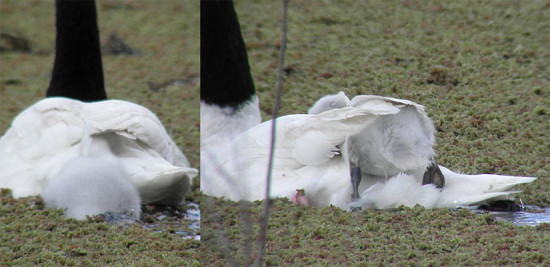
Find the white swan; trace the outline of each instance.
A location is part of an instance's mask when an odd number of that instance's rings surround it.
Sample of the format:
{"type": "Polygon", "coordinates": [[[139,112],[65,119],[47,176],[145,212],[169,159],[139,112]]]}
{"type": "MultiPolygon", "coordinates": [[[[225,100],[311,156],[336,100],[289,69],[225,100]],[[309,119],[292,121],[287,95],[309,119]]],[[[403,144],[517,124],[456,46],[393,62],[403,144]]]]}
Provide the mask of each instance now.
{"type": "MultiPolygon", "coordinates": [[[[355,107],[347,107],[330,110],[316,115],[299,114],[284,116],[277,119],[276,141],[273,167],[271,197],[283,197],[292,198],[297,189],[304,189],[310,204],[318,206],[334,205],[348,209],[352,190],[350,182],[349,163],[346,140],[349,135],[354,135],[375,120],[377,116],[398,113],[400,108],[390,103],[374,99],[355,107]],[[341,147],[339,154],[337,146],[341,147]]],[[[208,160],[201,163],[201,189],[205,194],[237,200],[259,200],[265,197],[265,185],[270,142],[271,121],[267,121],[252,128],[241,134],[214,154],[209,155],[208,160]]]]}
{"type": "MultiPolygon", "coordinates": [[[[267,141],[269,137],[269,123],[258,125],[261,120],[243,39],[241,35],[236,13],[231,2],[201,2],[201,188],[205,193],[237,199],[263,199],[262,187],[250,187],[250,183],[255,185],[258,181],[262,182],[267,161],[267,141]],[[246,188],[233,190],[232,183],[246,188]],[[240,179],[247,181],[252,180],[248,185],[240,179]],[[238,181],[228,182],[228,180],[237,179],[238,181]],[[222,179],[227,183],[218,183],[222,179]]],[[[285,179],[274,178],[274,195],[288,196],[288,192],[294,193],[302,185],[313,184],[307,177],[316,176],[324,177],[330,182],[327,177],[336,177],[342,174],[343,187],[347,185],[349,174],[341,171],[349,169],[346,162],[339,157],[329,160],[329,156],[335,145],[341,145],[345,139],[345,132],[329,133],[328,128],[316,126],[315,131],[307,128],[323,120],[323,116],[317,121],[304,115],[297,115],[278,119],[284,129],[278,131],[305,132],[310,131],[311,139],[289,136],[285,133],[278,133],[281,137],[277,146],[277,161],[286,157],[301,157],[290,152],[280,152],[284,146],[303,147],[308,142],[321,142],[317,148],[314,144],[308,144],[327,158],[319,157],[307,162],[302,162],[298,159],[277,165],[283,172],[299,170],[303,173],[292,177],[301,177],[295,185],[290,178],[286,189],[280,182],[285,179]],[[327,135],[318,133],[327,130],[327,135]],[[301,122],[291,123],[293,119],[301,122]],[[277,190],[284,190],[278,194],[277,190]],[[323,176],[322,172],[329,173],[323,176]],[[331,162],[324,165],[325,161],[331,162]]],[[[306,190],[308,197],[313,199],[313,203],[343,203],[346,201],[324,201],[322,197],[311,196],[328,188],[319,185],[318,189],[306,190]]],[[[344,129],[351,127],[345,124],[350,122],[342,120],[338,126],[344,129]]],[[[329,108],[334,108],[337,104],[329,103],[329,108]]],[[[344,104],[348,105],[349,101],[345,96],[344,104]]],[[[348,111],[341,111],[342,117],[348,111]]],[[[373,112],[370,117],[380,114],[373,112]]],[[[400,109],[391,107],[396,112],[400,109]]],[[[347,149],[341,152],[346,155],[347,149]]],[[[324,195],[332,195],[327,191],[324,195]]],[[[392,105],[383,103],[379,105],[392,105]]]]}
{"type": "Polygon", "coordinates": [[[141,200],[138,192],[132,183],[127,179],[128,175],[124,167],[111,151],[111,144],[115,142],[117,137],[115,133],[107,133],[93,138],[85,131],[81,142],[80,155],[66,162],[61,168],[59,172],[50,179],[40,195],[48,208],[64,208],[65,216],[78,219],[85,219],[87,215],[91,216],[107,212],[127,212],[132,214],[133,219],[139,219],[141,212],[141,200]]]}
{"type": "MultiPolygon", "coordinates": [[[[293,115],[277,118],[278,124],[271,197],[296,197],[296,189],[304,189],[311,204],[321,206],[332,204],[347,209],[350,203],[350,164],[366,167],[361,169],[362,175],[368,178],[361,186],[361,191],[365,191],[370,187],[402,172],[419,177],[421,190],[422,183],[433,182],[440,187],[444,185],[444,179],[433,159],[434,129],[422,106],[405,100],[372,96],[358,97],[351,101],[342,93],[339,98],[325,97],[310,112],[318,115],[293,115]],[[336,155],[336,146],[340,146],[341,155],[336,155]],[[346,143],[347,135],[355,135],[349,139],[350,146],[346,143]],[[378,142],[369,142],[374,138],[378,142]],[[348,158],[348,146],[351,154],[348,158]]],[[[206,194],[226,197],[233,200],[263,200],[268,158],[271,123],[267,122],[257,125],[260,121],[257,98],[255,94],[239,25],[231,2],[201,2],[201,190],[206,194]]]]}
{"type": "Polygon", "coordinates": [[[85,122],[89,123],[91,139],[101,138],[106,134],[115,134],[109,147],[119,163],[126,171],[129,179],[138,190],[143,204],[154,203],[172,204],[181,202],[190,187],[192,178],[197,175],[197,170],[189,167],[188,161],[166,132],[158,118],[149,110],[141,106],[121,100],[109,100],[91,103],[86,103],[65,98],[47,98],[36,103],[18,115],[6,133],[0,139],[0,186],[12,189],[14,198],[40,194],[46,183],[57,174],[65,163],[79,155],[85,122]]]}
{"type": "Polygon", "coordinates": [[[351,165],[360,166],[363,179],[357,191],[362,192],[360,203],[363,207],[390,208],[402,205],[412,206],[419,204],[429,208],[436,207],[454,207],[466,205],[480,204],[505,198],[518,191],[511,190],[514,185],[532,182],[537,178],[486,174],[470,175],[455,173],[442,166],[436,166],[441,172],[441,177],[436,177],[435,183],[440,189],[433,185],[426,184],[427,169],[432,169],[434,153],[432,147],[434,143],[434,127],[431,121],[427,116],[422,106],[410,101],[386,97],[362,95],[346,101],[347,97],[344,92],[323,97],[308,111],[312,113],[321,113],[327,110],[348,106],[356,106],[367,105],[375,99],[391,103],[400,107],[400,111],[395,114],[379,116],[358,134],[350,137],[349,145],[351,165]]]}
{"type": "Polygon", "coordinates": [[[201,132],[201,163],[205,155],[216,152],[218,148],[226,144],[239,134],[261,122],[261,116],[259,108],[259,101],[256,95],[245,46],[236,14],[232,1],[203,1],[201,5],[201,85],[200,100],[201,132]]]}
{"type": "MultiPolygon", "coordinates": [[[[101,101],[90,104],[70,99],[54,97],[39,101],[19,114],[12,123],[11,127],[0,139],[0,187],[11,188],[15,198],[39,194],[51,178],[56,176],[62,167],[72,159],[80,155],[80,159],[71,161],[74,166],[97,166],[96,159],[83,157],[79,153],[81,146],[85,121],[90,124],[90,140],[100,139],[110,135],[109,148],[117,162],[114,166],[120,166],[134,186],[138,189],[142,203],[178,204],[183,200],[185,193],[189,191],[191,180],[197,174],[197,170],[189,167],[188,161],[169,136],[156,116],[144,107],[124,101],[116,100],[101,101]]],[[[106,99],[103,78],[95,1],[56,1],[56,56],[50,85],[46,96],[63,96],[88,101],[106,99]]],[[[60,183],[51,183],[60,186],[57,192],[64,191],[60,183]]],[[[97,149],[106,149],[103,145],[97,149]]]]}

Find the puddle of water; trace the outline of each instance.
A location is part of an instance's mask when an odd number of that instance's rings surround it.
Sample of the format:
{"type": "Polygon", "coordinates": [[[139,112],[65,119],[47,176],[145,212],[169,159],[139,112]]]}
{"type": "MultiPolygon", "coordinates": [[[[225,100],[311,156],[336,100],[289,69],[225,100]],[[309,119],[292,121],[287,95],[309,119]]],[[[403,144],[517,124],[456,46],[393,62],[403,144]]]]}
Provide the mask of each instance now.
{"type": "Polygon", "coordinates": [[[470,211],[475,213],[480,214],[488,212],[492,214],[497,220],[511,222],[518,226],[535,226],[544,223],[550,223],[550,208],[543,208],[536,206],[528,205],[524,205],[525,211],[507,212],[501,212],[481,210],[476,207],[469,208],[470,211]]]}
{"type": "Polygon", "coordinates": [[[190,221],[190,223],[189,227],[192,231],[194,235],[189,235],[183,238],[186,239],[192,238],[195,240],[200,241],[200,234],[195,234],[200,232],[200,209],[198,204],[194,203],[187,204],[189,205],[187,206],[192,206],[186,211],[185,220],[190,221]]]}
{"type": "Polygon", "coordinates": [[[123,226],[127,224],[131,224],[137,222],[133,216],[134,214],[131,212],[107,212],[102,214],[96,215],[106,221],[105,222],[110,224],[113,225],[118,224],[123,226]]]}
{"type": "Polygon", "coordinates": [[[151,206],[151,210],[146,210],[144,205],[143,216],[141,220],[135,220],[132,216],[133,214],[128,212],[124,213],[119,213],[109,212],[99,215],[101,217],[109,224],[118,224],[124,226],[128,224],[136,223],[141,224],[144,228],[149,229],[155,232],[162,232],[167,231],[170,233],[180,236],[184,239],[191,239],[200,241],[200,205],[195,203],[186,203],[187,211],[179,210],[168,207],[159,207],[151,206]],[[147,215],[148,219],[143,218],[147,215]]]}

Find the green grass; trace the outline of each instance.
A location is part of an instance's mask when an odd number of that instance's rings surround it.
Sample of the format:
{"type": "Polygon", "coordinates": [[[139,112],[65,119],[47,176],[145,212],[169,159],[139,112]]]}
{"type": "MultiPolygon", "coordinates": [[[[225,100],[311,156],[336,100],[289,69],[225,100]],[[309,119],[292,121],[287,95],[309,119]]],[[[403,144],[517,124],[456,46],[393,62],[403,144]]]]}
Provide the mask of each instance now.
{"type": "Polygon", "coordinates": [[[3,245],[0,249],[0,265],[5,266],[58,266],[62,265],[75,266],[93,265],[98,266],[114,265],[129,266],[198,266],[200,258],[197,251],[200,243],[192,240],[183,240],[181,236],[172,234],[168,231],[156,232],[144,229],[140,224],[112,225],[92,219],[81,221],[73,219],[65,219],[61,210],[44,209],[43,205],[38,197],[31,197],[14,200],[6,190],[0,194],[0,241],[3,245]]]}
{"type": "MultiPolygon", "coordinates": [[[[550,207],[550,1],[350,1],[291,1],[289,8],[288,45],[285,65],[292,70],[285,78],[281,115],[305,112],[319,97],[343,90],[350,97],[360,94],[374,94],[409,99],[425,106],[437,129],[437,159],[440,164],[464,173],[491,173],[539,177],[534,183],[519,187],[523,192],[519,195],[526,204],[550,207]]],[[[430,210],[419,208],[384,211],[369,210],[354,214],[334,208],[307,208],[295,206],[287,201],[279,200],[275,202],[268,230],[266,264],[271,265],[433,265],[548,265],[550,261],[548,245],[550,230],[547,224],[536,227],[520,227],[497,221],[490,215],[473,215],[466,211],[430,210]]],[[[281,1],[237,1],[236,6],[265,120],[270,119],[269,115],[274,101],[282,9],[281,1]]],[[[250,240],[244,233],[240,204],[206,196],[202,199],[201,244],[203,263],[219,265],[234,256],[238,264],[253,258],[243,244],[255,244],[257,225],[250,240]],[[229,246],[222,246],[225,239],[229,246]]],[[[260,212],[260,204],[254,203],[247,213],[256,224],[260,212]]]]}
{"type": "MultiPolygon", "coordinates": [[[[131,47],[139,51],[138,55],[126,56],[103,55],[106,88],[109,98],[127,100],[147,107],[157,115],[194,167],[199,165],[199,29],[199,3],[195,1],[130,1],[100,0],[97,5],[101,44],[104,45],[110,34],[115,32],[131,47]],[[183,86],[171,85],[157,92],[151,90],[149,84],[161,84],[174,79],[185,81],[183,86]]],[[[181,235],[169,234],[181,229],[173,229],[160,233],[135,225],[122,228],[95,221],[77,221],[63,218],[60,212],[43,209],[42,205],[33,205],[40,199],[32,197],[15,201],[5,193],[1,196],[0,225],[0,265],[84,265],[157,265],[199,265],[198,241],[182,240],[181,235]]],[[[5,133],[15,115],[43,97],[49,84],[54,56],[55,30],[54,1],[20,1],[0,0],[0,30],[20,35],[31,42],[32,50],[30,54],[7,52],[0,54],[0,134],[5,133]]],[[[196,178],[193,192],[187,196],[187,200],[198,203],[199,182],[196,178]]]]}

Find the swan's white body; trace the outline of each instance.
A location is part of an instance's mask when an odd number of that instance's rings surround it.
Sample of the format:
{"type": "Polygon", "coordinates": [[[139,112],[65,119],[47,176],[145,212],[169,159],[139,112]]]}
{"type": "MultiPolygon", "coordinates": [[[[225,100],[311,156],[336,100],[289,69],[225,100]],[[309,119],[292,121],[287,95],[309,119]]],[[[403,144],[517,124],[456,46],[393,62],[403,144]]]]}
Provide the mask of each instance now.
{"type": "MultiPolygon", "coordinates": [[[[200,127],[201,133],[201,142],[200,146],[201,152],[200,156],[201,162],[201,170],[209,168],[204,164],[212,159],[210,158],[219,152],[220,148],[224,147],[242,133],[255,126],[261,123],[261,114],[259,108],[259,99],[255,94],[250,101],[242,104],[241,108],[236,110],[235,107],[221,107],[215,104],[208,104],[202,101],[200,105],[200,117],[201,123],[200,127]]],[[[201,171],[201,180],[203,176],[201,171]]]]}
{"type": "Polygon", "coordinates": [[[112,133],[96,136],[93,141],[86,131],[82,139],[81,155],[66,162],[61,168],[59,172],[48,181],[41,195],[47,207],[65,209],[65,216],[80,219],[85,219],[87,215],[91,216],[107,212],[129,212],[134,219],[139,219],[141,211],[141,202],[139,194],[135,187],[127,178],[128,176],[124,167],[111,151],[110,145],[116,138],[116,134],[112,133]]]}
{"type": "Polygon", "coordinates": [[[189,190],[192,178],[197,175],[197,170],[189,167],[188,161],[166,132],[158,118],[146,108],[126,101],[114,100],[86,103],[65,98],[47,98],[36,103],[19,114],[14,120],[11,127],[0,140],[0,187],[12,189],[14,197],[21,197],[40,194],[47,182],[58,173],[65,163],[79,155],[84,125],[89,124],[91,140],[106,134],[114,133],[111,149],[114,156],[127,173],[129,181],[138,189],[142,203],[177,203],[183,200],[185,193],[189,190]]]}
{"type": "Polygon", "coordinates": [[[508,198],[511,194],[519,192],[511,189],[515,185],[532,182],[537,178],[488,174],[468,175],[453,172],[443,166],[439,166],[445,178],[445,185],[441,190],[433,185],[422,185],[423,174],[430,163],[430,159],[434,156],[433,146],[434,142],[434,127],[424,110],[424,107],[411,101],[379,96],[364,95],[356,96],[350,102],[342,91],[338,94],[322,97],[309,111],[309,113],[319,113],[344,106],[360,106],[369,105],[375,100],[388,102],[401,109],[398,113],[378,116],[373,122],[365,122],[369,125],[355,135],[350,136],[348,145],[351,163],[360,166],[363,178],[359,188],[362,206],[369,208],[392,208],[400,205],[413,206],[417,204],[430,208],[454,207],[477,204],[508,198]]]}
{"type": "MultiPolygon", "coordinates": [[[[389,102],[373,99],[355,107],[346,107],[327,111],[317,115],[297,114],[277,118],[277,129],[271,188],[271,197],[284,197],[291,198],[297,189],[305,189],[306,196],[312,205],[321,206],[332,204],[346,209],[351,195],[349,164],[346,141],[348,136],[356,134],[375,120],[377,116],[397,113],[400,109],[389,102]],[[339,156],[336,151],[338,146],[343,147],[339,156]]],[[[270,149],[271,121],[267,121],[254,127],[239,135],[233,140],[213,153],[200,156],[208,160],[201,162],[201,189],[206,194],[237,200],[257,200],[265,198],[265,192],[268,158],[270,149]]]]}
{"type": "MultiPolygon", "coordinates": [[[[360,204],[366,208],[390,208],[402,205],[412,206],[419,204],[429,208],[452,207],[482,203],[488,201],[505,198],[518,191],[510,190],[514,185],[532,182],[536,178],[484,174],[470,175],[455,173],[440,165],[447,182],[442,190],[432,185],[422,185],[422,177],[432,155],[433,127],[422,106],[409,101],[377,96],[359,96],[350,101],[342,93],[339,100],[334,101],[326,99],[324,105],[331,108],[318,114],[307,115],[303,114],[284,116],[277,119],[277,133],[270,196],[292,198],[298,189],[303,189],[311,205],[318,206],[334,205],[346,209],[350,207],[352,189],[350,179],[350,167],[351,157],[357,157],[356,162],[360,162],[365,154],[351,145],[351,140],[362,141],[357,135],[374,136],[374,142],[367,141],[370,168],[363,171],[363,179],[358,190],[362,192],[360,204]],[[334,153],[338,145],[341,155],[334,153]],[[423,129],[408,129],[416,126],[423,129]],[[410,139],[406,138],[410,134],[414,136],[410,139]],[[422,151],[406,151],[417,149],[422,151]],[[345,107],[337,106],[344,103],[345,107]]],[[[229,143],[212,150],[209,154],[201,155],[201,159],[209,159],[201,162],[201,189],[206,194],[236,200],[260,200],[265,198],[265,191],[270,140],[271,120],[251,128],[238,136],[229,143]]]]}

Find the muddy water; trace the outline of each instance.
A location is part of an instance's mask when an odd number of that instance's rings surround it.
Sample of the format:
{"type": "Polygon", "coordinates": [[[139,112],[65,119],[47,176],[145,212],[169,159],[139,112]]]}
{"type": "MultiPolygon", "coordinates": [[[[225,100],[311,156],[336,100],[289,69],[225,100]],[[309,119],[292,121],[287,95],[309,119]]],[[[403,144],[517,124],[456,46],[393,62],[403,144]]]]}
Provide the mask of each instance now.
{"type": "MultiPolygon", "coordinates": [[[[550,207],[542,208],[537,206],[529,205],[524,206],[525,211],[507,212],[501,212],[491,211],[490,213],[498,220],[511,222],[518,226],[535,226],[544,223],[550,223],[550,207]]],[[[484,210],[480,210],[476,208],[470,208],[470,211],[480,214],[488,212],[484,210]]]]}
{"type": "Polygon", "coordinates": [[[192,207],[188,209],[187,208],[186,214],[184,219],[190,223],[188,227],[189,227],[190,231],[183,236],[184,239],[188,239],[191,238],[195,240],[200,241],[200,229],[200,209],[198,204],[192,203],[188,205],[192,207]]]}
{"type": "Polygon", "coordinates": [[[199,204],[193,203],[186,203],[185,209],[178,209],[170,207],[159,207],[152,205],[142,207],[142,217],[139,221],[133,218],[131,213],[119,213],[109,212],[98,215],[100,217],[106,222],[110,224],[116,224],[123,225],[136,223],[141,225],[145,228],[157,232],[166,232],[180,236],[184,239],[192,239],[200,241],[200,208],[199,204]]]}
{"type": "Polygon", "coordinates": [[[199,204],[193,203],[186,203],[186,210],[164,209],[155,209],[152,211],[145,211],[146,216],[141,223],[144,227],[159,232],[165,231],[180,236],[184,239],[192,239],[200,241],[200,208],[199,204]]]}

